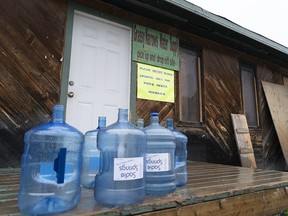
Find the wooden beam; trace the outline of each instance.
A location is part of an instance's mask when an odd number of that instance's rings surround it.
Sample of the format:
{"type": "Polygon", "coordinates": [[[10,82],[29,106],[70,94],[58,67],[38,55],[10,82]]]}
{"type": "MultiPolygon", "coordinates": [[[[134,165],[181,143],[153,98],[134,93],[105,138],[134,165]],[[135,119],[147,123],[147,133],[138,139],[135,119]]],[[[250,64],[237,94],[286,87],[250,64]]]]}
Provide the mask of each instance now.
{"type": "Polygon", "coordinates": [[[223,216],[238,215],[269,216],[280,212],[287,208],[288,197],[287,192],[287,188],[280,188],[278,189],[266,190],[240,196],[235,196],[228,199],[223,199],[206,202],[199,203],[192,205],[183,206],[179,206],[175,208],[162,211],[158,211],[142,214],[144,216],[198,216],[202,215],[209,216],[223,216]]]}

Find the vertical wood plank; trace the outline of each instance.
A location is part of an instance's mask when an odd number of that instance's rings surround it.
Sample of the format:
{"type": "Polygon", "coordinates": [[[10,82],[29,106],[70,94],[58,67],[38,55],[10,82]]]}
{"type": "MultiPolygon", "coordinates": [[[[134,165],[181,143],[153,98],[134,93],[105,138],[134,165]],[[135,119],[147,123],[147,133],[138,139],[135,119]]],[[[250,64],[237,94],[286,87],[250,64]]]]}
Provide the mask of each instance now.
{"type": "Polygon", "coordinates": [[[257,168],[253,149],[250,135],[247,122],[245,115],[241,114],[231,114],[234,131],[237,145],[240,157],[242,167],[254,168],[257,168]]]}

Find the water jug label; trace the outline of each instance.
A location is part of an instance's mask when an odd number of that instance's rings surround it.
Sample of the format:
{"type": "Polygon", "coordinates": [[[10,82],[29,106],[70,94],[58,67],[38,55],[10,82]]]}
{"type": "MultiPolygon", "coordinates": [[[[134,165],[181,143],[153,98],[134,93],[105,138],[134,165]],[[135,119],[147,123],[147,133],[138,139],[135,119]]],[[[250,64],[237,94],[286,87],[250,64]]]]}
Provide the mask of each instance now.
{"type": "Polygon", "coordinates": [[[169,155],[171,155],[168,153],[148,153],[150,154],[146,154],[146,171],[149,172],[162,172],[171,170],[171,164],[169,155]]]}
{"type": "Polygon", "coordinates": [[[144,161],[143,157],[136,157],[132,158],[114,158],[114,181],[119,181],[132,180],[141,179],[143,178],[144,166],[144,161]]]}

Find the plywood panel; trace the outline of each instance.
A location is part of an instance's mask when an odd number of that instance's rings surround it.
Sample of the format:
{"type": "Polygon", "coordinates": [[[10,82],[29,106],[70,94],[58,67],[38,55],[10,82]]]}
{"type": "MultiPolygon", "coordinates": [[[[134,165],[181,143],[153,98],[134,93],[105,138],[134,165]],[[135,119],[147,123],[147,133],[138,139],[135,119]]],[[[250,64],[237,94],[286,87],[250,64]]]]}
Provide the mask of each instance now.
{"type": "Polygon", "coordinates": [[[288,135],[287,131],[288,127],[288,87],[286,86],[270,83],[266,82],[262,82],[262,84],[264,91],[268,104],[271,114],[273,121],[277,134],[286,162],[287,164],[288,160],[288,135]]]}
{"type": "Polygon", "coordinates": [[[256,162],[253,148],[249,131],[247,121],[245,115],[241,114],[231,114],[236,141],[241,162],[241,166],[251,168],[256,168],[256,162]]]}

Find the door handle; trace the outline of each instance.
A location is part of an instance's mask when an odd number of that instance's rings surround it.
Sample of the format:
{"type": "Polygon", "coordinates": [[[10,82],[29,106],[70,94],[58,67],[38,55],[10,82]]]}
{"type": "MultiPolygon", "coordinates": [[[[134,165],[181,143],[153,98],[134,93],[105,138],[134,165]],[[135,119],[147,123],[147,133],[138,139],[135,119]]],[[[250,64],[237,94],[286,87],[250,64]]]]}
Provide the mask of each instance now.
{"type": "Polygon", "coordinates": [[[68,92],[68,94],[67,94],[69,98],[75,97],[74,96],[74,92],[68,92]]]}

